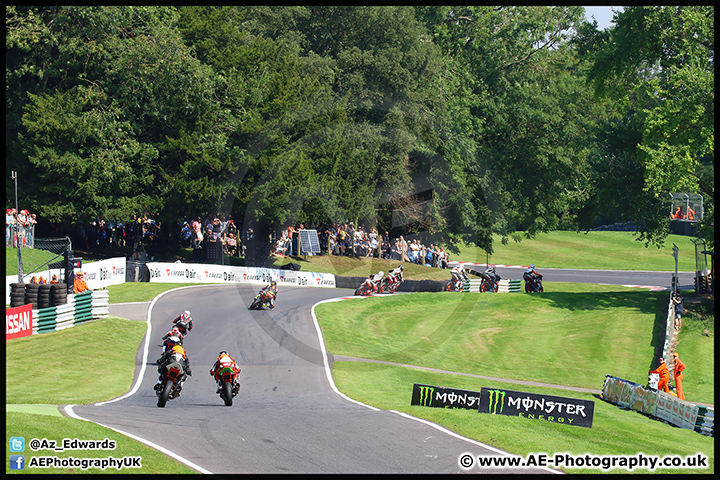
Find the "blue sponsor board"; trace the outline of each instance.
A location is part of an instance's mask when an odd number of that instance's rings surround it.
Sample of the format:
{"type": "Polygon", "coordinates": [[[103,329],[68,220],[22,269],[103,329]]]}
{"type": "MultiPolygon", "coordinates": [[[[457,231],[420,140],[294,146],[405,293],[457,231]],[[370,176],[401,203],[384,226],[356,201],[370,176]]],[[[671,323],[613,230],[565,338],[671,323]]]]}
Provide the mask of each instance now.
{"type": "Polygon", "coordinates": [[[492,389],[483,387],[481,391],[478,413],[482,413],[498,415],[516,416],[530,419],[547,421],[591,428],[594,414],[594,402],[585,400],[500,389],[492,389]]]}

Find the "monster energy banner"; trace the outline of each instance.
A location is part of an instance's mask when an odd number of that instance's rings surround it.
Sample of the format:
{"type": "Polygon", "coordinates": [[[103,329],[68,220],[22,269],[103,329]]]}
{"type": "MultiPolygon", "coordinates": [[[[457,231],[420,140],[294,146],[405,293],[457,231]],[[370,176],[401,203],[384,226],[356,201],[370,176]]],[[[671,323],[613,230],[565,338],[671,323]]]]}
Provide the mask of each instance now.
{"type": "Polygon", "coordinates": [[[528,418],[591,428],[594,410],[594,402],[578,399],[544,395],[500,389],[491,389],[483,387],[481,391],[481,397],[478,412],[528,418]]]}
{"type": "Polygon", "coordinates": [[[440,408],[463,408],[477,410],[480,403],[480,392],[463,390],[414,383],[411,405],[415,405],[440,408]]]}

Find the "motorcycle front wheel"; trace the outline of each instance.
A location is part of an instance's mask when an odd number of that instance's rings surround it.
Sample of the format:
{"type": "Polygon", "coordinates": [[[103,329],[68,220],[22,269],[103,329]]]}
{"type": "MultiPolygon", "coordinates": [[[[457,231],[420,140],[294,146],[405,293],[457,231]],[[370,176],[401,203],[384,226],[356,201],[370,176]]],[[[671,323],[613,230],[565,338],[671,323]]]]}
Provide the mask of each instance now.
{"type": "Polygon", "coordinates": [[[173,382],[168,380],[165,384],[162,392],[158,399],[157,406],[161,408],[164,408],[168,400],[170,394],[173,387],[173,382]]]}
{"type": "Polygon", "coordinates": [[[448,292],[453,291],[453,284],[452,280],[449,280],[445,285],[443,289],[443,290],[448,292]]]}
{"type": "Polygon", "coordinates": [[[358,295],[365,295],[365,294],[367,290],[365,285],[364,284],[362,285],[356,289],[355,293],[356,297],[358,295]]]}
{"type": "Polygon", "coordinates": [[[249,308],[249,310],[255,310],[259,308],[260,301],[260,297],[256,297],[251,304],[249,308]]]}
{"type": "Polygon", "coordinates": [[[226,406],[232,406],[233,401],[232,388],[232,384],[229,382],[223,382],[222,390],[223,398],[224,401],[226,406]]]}

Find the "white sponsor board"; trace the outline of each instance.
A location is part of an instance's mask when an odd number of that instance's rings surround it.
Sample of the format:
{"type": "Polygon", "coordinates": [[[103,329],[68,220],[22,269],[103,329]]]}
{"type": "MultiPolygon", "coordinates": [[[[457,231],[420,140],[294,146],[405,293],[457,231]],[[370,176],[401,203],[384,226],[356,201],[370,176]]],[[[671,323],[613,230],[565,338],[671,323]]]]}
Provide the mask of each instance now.
{"type": "Polygon", "coordinates": [[[220,265],[147,262],[147,266],[150,273],[150,282],[161,283],[229,283],[252,284],[267,284],[274,280],[280,285],[330,288],[335,288],[335,275],[325,273],[305,272],[273,269],[261,267],[244,267],[220,265]]]}
{"type": "MultiPolygon", "coordinates": [[[[89,289],[100,289],[112,285],[125,283],[126,279],[126,260],[124,256],[82,264],[82,269],[74,268],[75,274],[81,271],[86,275],[85,279],[89,289]]],[[[25,283],[29,282],[32,277],[44,277],[49,283],[53,275],[57,275],[61,281],[65,279],[64,269],[53,268],[53,269],[35,272],[24,276],[25,283]]],[[[10,304],[10,284],[18,281],[18,275],[6,276],[6,304],[10,304]]]]}

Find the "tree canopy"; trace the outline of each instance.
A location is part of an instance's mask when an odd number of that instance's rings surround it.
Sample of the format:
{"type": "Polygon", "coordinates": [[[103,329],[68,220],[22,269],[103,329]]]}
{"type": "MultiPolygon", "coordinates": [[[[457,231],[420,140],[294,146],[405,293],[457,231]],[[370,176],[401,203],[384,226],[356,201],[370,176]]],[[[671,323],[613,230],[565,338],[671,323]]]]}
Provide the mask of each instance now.
{"type": "Polygon", "coordinates": [[[585,21],[580,6],[462,6],[6,6],[6,170],[17,170],[23,203],[60,228],[85,218],[124,219],[143,211],[155,212],[169,225],[210,212],[230,215],[266,235],[290,223],[358,222],[454,248],[463,243],[479,245],[491,253],[494,233],[508,241],[558,229],[588,229],[603,223],[631,221],[641,228],[637,238],[661,245],[668,231],[670,192],[702,193],[706,209],[701,232],[712,242],[714,219],[714,8],[701,6],[629,7],[616,14],[614,26],[604,31],[585,21]]]}

